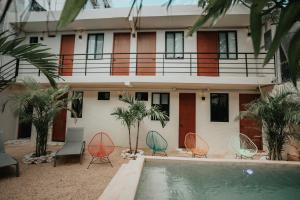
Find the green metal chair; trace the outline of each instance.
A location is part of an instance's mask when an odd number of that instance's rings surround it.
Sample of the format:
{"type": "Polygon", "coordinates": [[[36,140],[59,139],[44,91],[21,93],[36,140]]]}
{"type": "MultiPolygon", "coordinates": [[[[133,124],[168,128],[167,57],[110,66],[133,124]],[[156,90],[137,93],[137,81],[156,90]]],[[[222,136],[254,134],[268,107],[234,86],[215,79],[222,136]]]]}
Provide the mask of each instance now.
{"type": "Polygon", "coordinates": [[[166,150],[168,146],[168,144],[167,142],[158,132],[154,131],[149,131],[146,138],[146,143],[148,147],[152,150],[152,155],[155,155],[157,153],[161,153],[165,156],[167,156],[166,150]]]}

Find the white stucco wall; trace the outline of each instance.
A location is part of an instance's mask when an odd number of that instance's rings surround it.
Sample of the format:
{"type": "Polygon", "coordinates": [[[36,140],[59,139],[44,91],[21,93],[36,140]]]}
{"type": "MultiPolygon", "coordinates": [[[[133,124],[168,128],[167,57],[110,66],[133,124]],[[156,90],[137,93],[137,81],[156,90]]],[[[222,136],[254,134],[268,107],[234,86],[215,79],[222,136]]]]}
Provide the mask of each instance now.
{"type": "MultiPolygon", "coordinates": [[[[109,133],[116,145],[126,147],[128,146],[128,138],[127,129],[115,117],[110,115],[116,107],[124,105],[118,99],[118,95],[123,93],[120,91],[111,91],[111,99],[108,101],[101,101],[97,100],[97,91],[110,91],[108,90],[99,89],[94,91],[84,91],[83,110],[83,117],[75,122],[68,112],[67,127],[84,127],[85,131],[85,138],[88,143],[93,135],[99,131],[103,131],[109,133]]],[[[208,92],[204,94],[206,98],[203,102],[201,98],[203,94],[196,91],[196,132],[207,141],[210,147],[209,155],[223,155],[231,153],[229,146],[228,146],[230,138],[239,134],[239,121],[235,120],[239,112],[239,92],[228,92],[229,94],[229,122],[210,122],[210,95],[208,92]]],[[[162,134],[168,142],[168,151],[176,150],[178,148],[179,136],[179,93],[183,93],[188,91],[156,91],[149,91],[149,97],[146,103],[150,108],[151,104],[151,92],[170,92],[170,119],[165,128],[162,128],[159,122],[146,119],[141,126],[140,133],[140,147],[146,147],[146,135],[149,130],[156,130],[162,134]]],[[[133,128],[132,141],[135,145],[136,130],[133,128]]],[[[133,91],[128,93],[134,95],[133,91]]],[[[148,91],[146,90],[138,90],[141,91],[148,91]]]]}
{"type": "MultiPolygon", "coordinates": [[[[55,34],[55,37],[48,37],[48,33],[26,33],[27,38],[26,42],[29,42],[29,37],[34,36],[42,37],[44,39],[38,41],[51,48],[51,52],[58,54],[60,53],[60,43],[62,35],[75,34],[75,41],[74,54],[86,54],[87,50],[87,39],[89,33],[103,33],[104,35],[103,60],[87,60],[87,66],[85,63],[86,55],[74,55],[73,74],[73,81],[76,81],[76,77],[84,76],[85,66],[87,67],[87,76],[96,77],[109,77],[111,57],[110,53],[113,51],[113,34],[117,32],[129,32],[129,30],[94,30],[92,31],[79,31],[59,32],[55,34]],[[81,35],[81,40],[79,37],[81,35]]],[[[184,31],[184,52],[189,53],[193,53],[197,52],[197,34],[195,33],[190,37],[186,37],[187,33],[187,29],[173,29],[169,30],[143,30],[140,32],[156,32],[156,52],[158,52],[156,59],[156,76],[163,76],[163,60],[165,49],[165,31],[184,31]]],[[[190,78],[190,67],[192,67],[192,76],[197,77],[197,54],[185,54],[183,59],[164,59],[164,76],[181,77],[185,76],[190,78]],[[190,59],[192,60],[192,64],[190,66],[190,59]]],[[[239,54],[237,60],[219,60],[220,73],[220,77],[246,77],[246,65],[245,54],[239,54]]],[[[262,77],[274,78],[274,65],[270,64],[263,68],[262,63],[263,54],[259,56],[259,59],[255,60],[253,54],[248,54],[247,62],[248,66],[249,77],[258,77],[258,79],[262,77]]],[[[245,28],[206,29],[208,28],[198,31],[219,31],[223,30],[228,31],[237,31],[237,47],[239,53],[252,53],[253,51],[251,39],[247,36],[248,30],[245,28]]],[[[22,76],[23,72],[30,71],[32,75],[37,75],[38,71],[34,69],[25,69],[31,66],[21,64],[20,69],[20,76],[22,76]]],[[[135,77],[135,67],[136,65],[135,54],[132,54],[130,61],[131,63],[130,76],[135,77]]],[[[130,53],[136,53],[136,45],[137,47],[136,37],[131,36],[130,45],[130,53]]]]}
{"type": "Polygon", "coordinates": [[[6,104],[5,110],[2,113],[2,105],[6,102],[9,97],[10,93],[11,95],[11,90],[7,89],[6,90],[0,93],[0,105],[1,109],[0,114],[0,129],[2,129],[4,133],[4,141],[17,138],[18,124],[18,116],[14,113],[12,108],[15,106],[14,103],[11,102],[6,104]]]}

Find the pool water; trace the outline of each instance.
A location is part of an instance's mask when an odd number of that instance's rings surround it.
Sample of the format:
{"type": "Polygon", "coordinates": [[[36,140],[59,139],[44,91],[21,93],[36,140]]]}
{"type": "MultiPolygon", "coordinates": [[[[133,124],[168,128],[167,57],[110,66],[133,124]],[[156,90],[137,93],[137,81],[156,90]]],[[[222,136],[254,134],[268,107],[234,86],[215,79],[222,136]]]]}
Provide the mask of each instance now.
{"type": "Polygon", "coordinates": [[[138,200],[300,200],[300,165],[287,165],[244,163],[225,163],[205,162],[193,163],[180,162],[146,161],[143,169],[135,199],[138,200]]]}

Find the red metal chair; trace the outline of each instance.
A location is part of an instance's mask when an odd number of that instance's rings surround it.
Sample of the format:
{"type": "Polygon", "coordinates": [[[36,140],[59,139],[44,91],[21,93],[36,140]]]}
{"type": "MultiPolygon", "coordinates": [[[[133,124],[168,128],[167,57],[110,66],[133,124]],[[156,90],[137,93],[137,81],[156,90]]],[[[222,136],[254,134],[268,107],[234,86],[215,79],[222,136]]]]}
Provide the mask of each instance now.
{"type": "Polygon", "coordinates": [[[94,136],[88,145],[88,151],[92,157],[92,159],[88,166],[88,169],[91,164],[99,164],[108,163],[113,167],[113,166],[109,158],[109,155],[113,152],[115,147],[113,142],[112,140],[107,133],[101,132],[99,132],[94,136]],[[97,158],[99,161],[100,159],[100,163],[99,162],[95,162],[97,158]]]}

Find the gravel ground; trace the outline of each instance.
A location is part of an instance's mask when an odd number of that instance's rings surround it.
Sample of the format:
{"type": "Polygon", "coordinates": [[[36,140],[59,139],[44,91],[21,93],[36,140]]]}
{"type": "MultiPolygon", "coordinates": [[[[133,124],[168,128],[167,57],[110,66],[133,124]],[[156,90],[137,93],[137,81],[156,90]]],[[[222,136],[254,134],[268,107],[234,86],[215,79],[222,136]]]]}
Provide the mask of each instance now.
{"type": "MultiPolygon", "coordinates": [[[[92,164],[88,170],[87,167],[91,158],[86,150],[82,165],[79,164],[79,159],[75,157],[73,158],[67,158],[58,160],[57,167],[53,167],[53,163],[45,163],[37,165],[29,165],[23,164],[22,159],[25,154],[30,153],[34,151],[34,145],[28,142],[23,144],[10,144],[6,145],[6,152],[19,160],[20,166],[20,177],[15,177],[15,172],[14,167],[0,168],[0,200],[12,200],[16,199],[29,200],[49,200],[53,199],[57,200],[61,199],[68,200],[96,200],[101,194],[121,165],[127,161],[120,157],[121,148],[117,148],[110,157],[114,166],[113,168],[108,164],[92,164]]],[[[48,146],[48,150],[56,150],[60,148],[60,146],[48,146]]]]}

